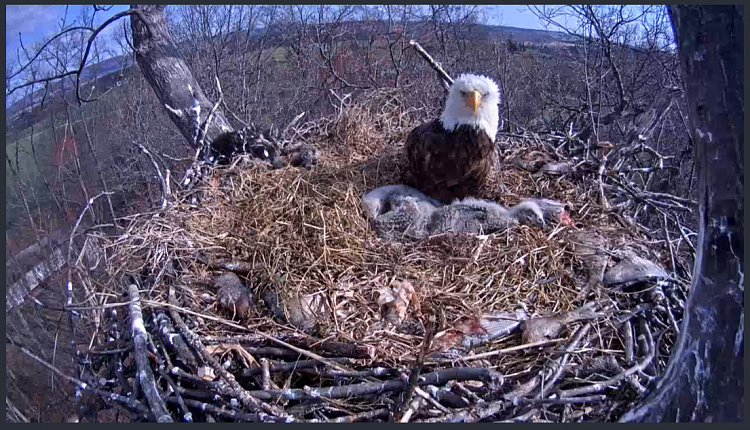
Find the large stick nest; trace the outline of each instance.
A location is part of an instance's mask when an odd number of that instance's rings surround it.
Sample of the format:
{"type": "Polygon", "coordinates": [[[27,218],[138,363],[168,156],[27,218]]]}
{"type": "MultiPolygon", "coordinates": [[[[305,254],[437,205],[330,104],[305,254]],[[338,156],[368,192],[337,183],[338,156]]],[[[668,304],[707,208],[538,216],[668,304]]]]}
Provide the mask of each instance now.
{"type": "MultiPolygon", "coordinates": [[[[378,366],[408,373],[418,356],[430,320],[438,333],[453,329],[463,321],[497,311],[512,311],[521,304],[534,317],[579,309],[585,302],[581,292],[590,272],[572,240],[576,232],[597,231],[605,241],[600,246],[614,252],[627,246],[660,265],[671,268],[671,254],[665,242],[647,236],[618,213],[603,210],[595,182],[583,175],[537,176],[508,162],[522,152],[544,149],[537,138],[499,137],[502,163],[484,197],[511,205],[526,197],[541,197],[566,203],[574,226],[551,225],[543,229],[520,225],[491,236],[441,235],[419,242],[391,242],[379,239],[371,230],[360,205],[361,194],[380,186],[400,183],[404,164],[401,153],[405,135],[416,123],[390,95],[371,99],[369,104],[346,107],[337,116],[306,124],[296,136],[319,149],[322,161],[310,170],[288,167],[275,170],[248,158],[230,167],[214,168],[197,189],[180,196],[166,211],[132,216],[125,232],[107,239],[109,282],[104,289],[121,295],[130,283],[138,283],[148,329],[157,341],[154,310],[178,310],[191,328],[212,350],[247,390],[264,390],[258,380],[240,377],[245,366],[258,367],[261,356],[273,359],[271,367],[312,357],[286,349],[258,334],[295,341],[304,351],[336,359],[347,356],[315,339],[357,345],[359,349],[345,365],[363,371],[378,366]],[[228,263],[242,263],[235,271],[252,293],[252,307],[246,319],[219,307],[216,280],[228,263]],[[379,304],[380,291],[396,282],[409,282],[415,290],[406,309],[406,319],[418,328],[411,330],[394,327],[386,321],[387,308],[379,304]],[[315,303],[314,315],[295,327],[292,303],[315,303]],[[263,301],[273,291],[285,305],[285,318],[276,318],[263,301]],[[169,303],[169,288],[175,290],[179,303],[169,303]],[[241,343],[246,347],[241,353],[225,345],[241,343]],[[200,204],[190,203],[199,194],[200,204]]],[[[615,421],[664,368],[676,334],[664,313],[631,311],[644,304],[658,308],[642,290],[601,290],[595,300],[602,312],[597,320],[568,323],[557,339],[525,347],[519,330],[462,353],[432,345],[421,373],[456,367],[476,367],[505,376],[502,388],[487,381],[463,385],[452,380],[447,387],[469,402],[464,407],[448,406],[443,410],[415,393],[416,402],[402,406],[412,420],[459,420],[504,419],[566,421],[580,420],[615,421]],[[564,403],[550,391],[540,397],[537,385],[524,393],[545,372],[553,371],[567,345],[573,347],[554,389],[567,390],[614,378],[620,379],[595,392],[607,395],[564,403]],[[635,346],[629,346],[620,324],[629,318],[635,327],[635,346]],[[572,345],[572,333],[589,323],[588,334],[572,345]],[[623,372],[642,362],[651,353],[656,357],[623,377],[623,372]],[[598,361],[610,363],[609,368],[590,364],[598,361]],[[634,359],[625,353],[626,347],[634,349],[634,359]],[[584,373],[582,363],[594,368],[584,373]]],[[[276,403],[295,419],[383,420],[396,411],[401,390],[301,403],[288,396],[276,403]],[[299,406],[317,402],[318,407],[299,406]]],[[[331,368],[321,364],[311,372],[271,371],[271,381],[282,388],[324,387],[361,383],[362,377],[331,377],[331,368]]],[[[195,393],[211,389],[175,376],[175,380],[195,393]]],[[[206,396],[200,401],[228,410],[229,396],[219,401],[206,396]]],[[[93,344],[103,348],[113,344],[100,335],[93,344]]],[[[168,402],[178,418],[179,405],[168,402]]],[[[226,415],[214,414],[214,419],[229,419],[226,415]]],[[[675,257],[685,264],[682,250],[675,257]]],[[[673,311],[679,321],[681,309],[673,311]]],[[[181,393],[188,400],[191,391],[181,393]]]]}

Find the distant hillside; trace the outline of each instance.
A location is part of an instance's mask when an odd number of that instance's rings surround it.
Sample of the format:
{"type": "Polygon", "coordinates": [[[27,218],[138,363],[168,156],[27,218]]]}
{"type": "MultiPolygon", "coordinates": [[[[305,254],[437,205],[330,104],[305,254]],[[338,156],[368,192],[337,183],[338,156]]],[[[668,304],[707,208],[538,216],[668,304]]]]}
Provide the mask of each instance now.
{"type": "MultiPolygon", "coordinates": [[[[119,73],[124,67],[125,69],[133,65],[132,56],[120,56],[113,57],[98,63],[92,64],[86,67],[81,74],[81,81],[86,83],[94,79],[98,79],[113,73],[119,73]]],[[[44,96],[45,89],[41,88],[33,93],[22,98],[10,106],[6,110],[6,121],[16,115],[20,112],[28,109],[33,105],[39,104],[44,96]]],[[[64,85],[69,88],[73,88],[75,84],[75,77],[71,76],[66,79],[59,80],[50,84],[50,94],[46,95],[49,97],[58,93],[64,85]]]]}
{"type": "Polygon", "coordinates": [[[568,42],[573,41],[573,37],[566,33],[561,32],[535,29],[530,29],[508,26],[485,26],[490,34],[495,35],[503,34],[507,38],[511,38],[516,42],[523,43],[527,42],[534,43],[568,42]]]}
{"type": "MultiPolygon", "coordinates": [[[[565,41],[570,41],[572,37],[562,32],[522,28],[509,26],[477,25],[476,33],[486,39],[500,38],[504,40],[511,39],[517,43],[532,43],[541,44],[565,41]]],[[[87,66],[81,76],[81,80],[88,85],[94,79],[97,83],[97,92],[105,91],[118,83],[117,74],[128,69],[133,66],[132,55],[111,58],[101,62],[87,66]]],[[[31,108],[40,105],[46,91],[42,88],[14,103],[6,109],[6,135],[22,130],[31,125],[31,108]]],[[[48,98],[59,93],[64,86],[68,92],[75,87],[75,78],[71,76],[63,80],[56,81],[50,85],[51,93],[47,94],[48,98]]],[[[351,22],[338,25],[354,26],[354,38],[358,39],[370,35],[364,27],[372,24],[372,22],[351,22]]],[[[417,23],[410,23],[414,32],[411,36],[417,38],[421,36],[419,26],[424,27],[426,33],[429,26],[417,25],[417,23]]],[[[284,32],[283,28],[278,28],[267,36],[273,39],[281,39],[284,32]]],[[[263,29],[249,33],[252,39],[259,40],[264,34],[263,29]]]]}

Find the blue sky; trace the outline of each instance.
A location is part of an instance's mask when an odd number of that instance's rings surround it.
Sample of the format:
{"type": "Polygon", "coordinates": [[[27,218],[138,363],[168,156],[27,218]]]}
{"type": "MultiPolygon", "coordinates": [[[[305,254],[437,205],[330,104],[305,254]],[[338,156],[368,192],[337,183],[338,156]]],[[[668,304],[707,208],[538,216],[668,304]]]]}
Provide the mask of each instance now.
{"type": "MultiPolygon", "coordinates": [[[[92,5],[68,5],[66,14],[66,5],[6,5],[6,60],[16,57],[16,50],[20,47],[19,40],[19,32],[26,48],[31,49],[36,42],[41,42],[45,36],[53,36],[59,29],[64,17],[66,26],[73,22],[80,24],[81,11],[85,8],[93,11],[92,5]]],[[[98,25],[116,13],[129,9],[127,5],[114,5],[109,12],[97,12],[94,25],[98,25]]],[[[115,27],[109,26],[107,30],[112,31],[115,27]]]]}
{"type": "Polygon", "coordinates": [[[534,14],[529,11],[526,5],[496,5],[491,7],[488,18],[490,24],[533,29],[544,29],[539,20],[534,14]]]}
{"type": "MultiPolygon", "coordinates": [[[[66,18],[66,5],[6,5],[6,59],[15,58],[17,48],[19,48],[18,35],[20,31],[24,45],[28,48],[33,47],[34,43],[42,41],[44,37],[54,35],[58,29],[64,17],[66,24],[78,19],[83,8],[93,9],[91,5],[69,5],[66,18]]],[[[522,5],[502,5],[493,7],[488,17],[491,24],[505,25],[526,28],[542,28],[537,18],[522,5]]],[[[109,12],[97,12],[96,24],[99,24],[116,13],[126,10],[129,6],[123,5],[115,5],[109,12]]],[[[108,29],[114,29],[111,25],[108,29]]]]}

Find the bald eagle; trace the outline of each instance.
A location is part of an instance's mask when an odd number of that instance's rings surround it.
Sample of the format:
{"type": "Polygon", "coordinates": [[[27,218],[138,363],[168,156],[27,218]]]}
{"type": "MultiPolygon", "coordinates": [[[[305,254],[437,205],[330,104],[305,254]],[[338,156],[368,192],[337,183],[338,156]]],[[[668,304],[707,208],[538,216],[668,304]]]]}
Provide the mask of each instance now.
{"type": "Polygon", "coordinates": [[[405,150],[414,186],[431,197],[447,204],[456,199],[478,195],[481,188],[486,182],[494,166],[495,158],[494,143],[499,124],[498,105],[500,101],[500,90],[497,84],[488,77],[469,74],[463,74],[457,78],[450,87],[444,110],[439,118],[415,127],[407,137],[405,150]]]}

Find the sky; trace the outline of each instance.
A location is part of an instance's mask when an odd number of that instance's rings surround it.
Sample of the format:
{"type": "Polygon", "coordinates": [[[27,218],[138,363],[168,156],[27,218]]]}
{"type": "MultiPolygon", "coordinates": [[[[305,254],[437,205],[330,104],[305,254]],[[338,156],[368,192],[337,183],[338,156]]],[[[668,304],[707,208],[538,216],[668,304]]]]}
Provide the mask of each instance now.
{"type": "MultiPolygon", "coordinates": [[[[44,37],[54,35],[59,29],[64,17],[66,25],[79,18],[83,8],[92,9],[92,5],[6,5],[6,59],[16,57],[16,50],[20,47],[19,40],[19,32],[26,48],[32,47],[34,43],[42,41],[44,37]]],[[[503,25],[525,28],[542,28],[537,18],[522,5],[500,5],[492,7],[489,16],[490,24],[503,25]]],[[[126,10],[129,6],[123,5],[115,5],[107,12],[97,12],[96,24],[98,25],[116,13],[126,10]]],[[[114,29],[111,25],[108,29],[114,29]]]]}
{"type": "Polygon", "coordinates": [[[495,5],[490,8],[488,19],[490,24],[533,29],[545,29],[538,19],[533,13],[529,11],[527,5],[495,5]]]}
{"type": "MultiPolygon", "coordinates": [[[[20,32],[24,46],[28,49],[32,48],[34,43],[43,41],[45,36],[51,36],[57,33],[64,18],[66,25],[73,23],[80,25],[79,19],[83,8],[93,9],[91,5],[6,5],[6,59],[16,58],[16,50],[20,48],[19,37],[20,32]]],[[[114,5],[108,12],[97,12],[94,25],[98,25],[115,14],[128,9],[127,5],[114,5]]],[[[114,31],[114,26],[109,26],[107,30],[114,31]]],[[[106,29],[103,34],[107,35],[106,29]]]]}

